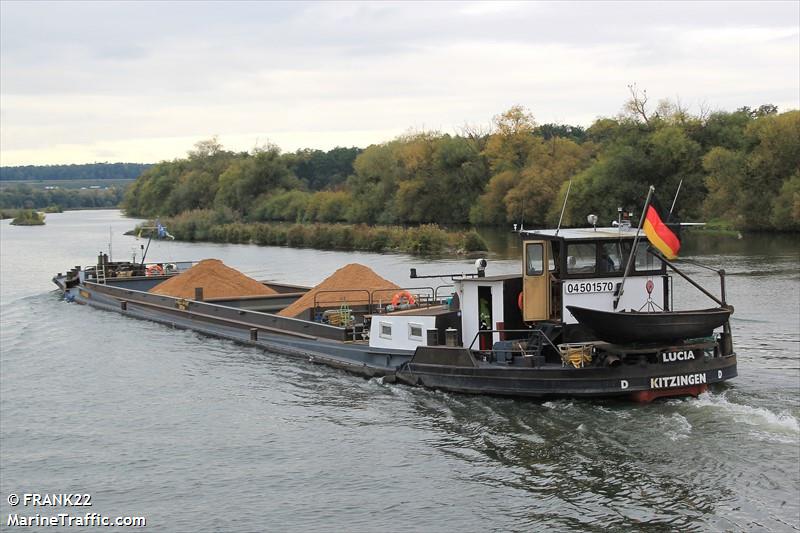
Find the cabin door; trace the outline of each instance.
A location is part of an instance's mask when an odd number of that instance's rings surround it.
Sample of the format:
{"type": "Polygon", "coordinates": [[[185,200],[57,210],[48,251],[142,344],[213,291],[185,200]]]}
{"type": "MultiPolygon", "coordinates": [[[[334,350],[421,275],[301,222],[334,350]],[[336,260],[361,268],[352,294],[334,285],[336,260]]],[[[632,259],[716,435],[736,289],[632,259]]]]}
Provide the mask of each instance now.
{"type": "MultiPolygon", "coordinates": [[[[493,309],[492,286],[478,286],[478,321],[480,330],[493,330],[493,309]]],[[[482,350],[490,350],[493,343],[493,333],[480,333],[479,348],[482,350]]]]}
{"type": "Polygon", "coordinates": [[[550,318],[550,277],[548,269],[548,258],[549,248],[546,241],[525,241],[524,246],[523,285],[523,301],[522,305],[523,317],[525,321],[531,321],[546,320],[550,318]]]}

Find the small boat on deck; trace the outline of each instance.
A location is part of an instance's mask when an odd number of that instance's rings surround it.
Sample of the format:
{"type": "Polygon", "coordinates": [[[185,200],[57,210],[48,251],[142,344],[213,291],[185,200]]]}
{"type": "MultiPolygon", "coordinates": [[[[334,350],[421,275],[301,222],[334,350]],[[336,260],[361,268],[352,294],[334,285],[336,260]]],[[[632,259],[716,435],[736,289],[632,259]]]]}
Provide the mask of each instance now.
{"type": "Polygon", "coordinates": [[[613,312],[567,305],[568,310],[579,322],[593,333],[601,340],[617,344],[668,342],[675,339],[689,339],[710,337],[715,329],[723,326],[728,321],[733,310],[729,307],[722,307],[699,310],[675,311],[654,311],[650,312],[630,311],[613,312]]]}

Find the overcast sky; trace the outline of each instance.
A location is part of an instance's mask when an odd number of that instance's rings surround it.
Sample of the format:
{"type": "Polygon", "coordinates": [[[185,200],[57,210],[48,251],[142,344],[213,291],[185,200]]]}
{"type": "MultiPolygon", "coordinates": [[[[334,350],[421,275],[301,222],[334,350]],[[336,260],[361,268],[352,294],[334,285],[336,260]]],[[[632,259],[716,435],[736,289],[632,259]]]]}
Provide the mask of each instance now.
{"type": "Polygon", "coordinates": [[[0,165],[110,161],[153,162],[182,156],[197,141],[217,135],[227,148],[245,151],[270,140],[288,152],[303,147],[365,146],[386,141],[410,129],[433,129],[451,133],[466,123],[488,126],[493,116],[518,103],[530,108],[537,121],[589,125],[596,117],[617,115],[626,99],[630,82],[647,89],[651,101],[677,97],[696,112],[701,104],[724,111],[771,102],[783,110],[800,108],[800,2],[530,3],[356,3],[24,2],[1,1],[0,6],[0,165]]]}

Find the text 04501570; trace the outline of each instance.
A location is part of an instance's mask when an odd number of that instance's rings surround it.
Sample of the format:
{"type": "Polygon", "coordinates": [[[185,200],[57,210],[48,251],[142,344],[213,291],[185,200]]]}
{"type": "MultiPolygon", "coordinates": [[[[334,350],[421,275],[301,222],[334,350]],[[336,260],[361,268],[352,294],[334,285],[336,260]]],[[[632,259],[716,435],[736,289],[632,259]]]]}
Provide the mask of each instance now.
{"type": "Polygon", "coordinates": [[[614,283],[611,281],[587,281],[585,282],[578,282],[566,283],[564,288],[565,294],[599,293],[606,292],[613,292],[614,288],[614,283]]]}

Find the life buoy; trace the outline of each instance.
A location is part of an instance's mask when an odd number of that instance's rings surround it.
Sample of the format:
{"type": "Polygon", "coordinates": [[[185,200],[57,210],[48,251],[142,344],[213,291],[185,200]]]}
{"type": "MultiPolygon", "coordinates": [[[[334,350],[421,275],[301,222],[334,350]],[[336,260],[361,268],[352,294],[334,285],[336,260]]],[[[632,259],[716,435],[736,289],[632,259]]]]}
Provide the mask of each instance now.
{"type": "Polygon", "coordinates": [[[520,292],[518,296],[518,306],[521,311],[523,310],[523,292],[520,292]]]}
{"type": "Polygon", "coordinates": [[[408,291],[401,291],[393,295],[391,304],[396,307],[401,304],[415,305],[415,299],[413,295],[408,291]]]}
{"type": "Polygon", "coordinates": [[[146,270],[146,274],[147,276],[151,276],[164,275],[164,270],[162,266],[157,264],[153,265],[151,265],[147,266],[146,270]]]}

